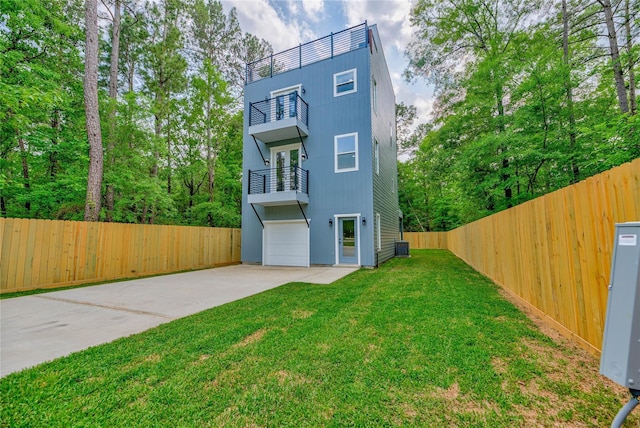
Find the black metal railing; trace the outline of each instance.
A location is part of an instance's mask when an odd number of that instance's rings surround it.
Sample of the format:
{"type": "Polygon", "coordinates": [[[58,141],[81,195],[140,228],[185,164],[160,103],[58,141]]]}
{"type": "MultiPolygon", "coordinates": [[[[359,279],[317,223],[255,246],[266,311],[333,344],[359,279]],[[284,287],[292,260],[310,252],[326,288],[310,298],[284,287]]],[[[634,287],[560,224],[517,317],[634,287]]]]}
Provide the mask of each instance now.
{"type": "Polygon", "coordinates": [[[341,54],[368,46],[368,26],[366,22],[353,27],[295,47],[248,64],[246,68],[246,82],[251,83],[283,72],[302,67],[306,65],[336,56],[341,54]]]}
{"type": "Polygon", "coordinates": [[[296,117],[308,127],[308,105],[300,96],[296,91],[287,94],[279,96],[250,104],[250,126],[291,118],[296,117]]]}
{"type": "Polygon", "coordinates": [[[290,167],[265,169],[261,170],[249,170],[249,194],[260,194],[287,191],[295,191],[308,194],[308,171],[295,166],[290,167]]]}

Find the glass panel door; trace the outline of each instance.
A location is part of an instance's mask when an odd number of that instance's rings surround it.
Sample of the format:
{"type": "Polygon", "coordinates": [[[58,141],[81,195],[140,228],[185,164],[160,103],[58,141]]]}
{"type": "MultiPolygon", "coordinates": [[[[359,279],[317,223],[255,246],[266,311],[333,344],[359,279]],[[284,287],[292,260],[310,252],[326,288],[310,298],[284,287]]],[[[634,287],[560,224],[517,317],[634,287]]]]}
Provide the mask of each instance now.
{"type": "Polygon", "coordinates": [[[275,173],[276,175],[276,191],[285,191],[285,183],[286,179],[285,175],[286,161],[286,157],[287,151],[278,151],[276,154],[276,163],[275,161],[276,169],[275,173]]]}
{"type": "Polygon", "coordinates": [[[284,95],[280,95],[276,97],[276,120],[280,120],[284,119],[285,115],[285,102],[284,95]]]}
{"type": "Polygon", "coordinates": [[[357,224],[357,218],[351,217],[347,217],[343,218],[339,218],[339,264],[358,264],[358,249],[357,224]]]}
{"type": "Polygon", "coordinates": [[[290,190],[299,190],[299,182],[300,178],[299,173],[300,173],[299,168],[299,149],[293,149],[289,152],[290,158],[289,162],[290,166],[290,190]]]}
{"type": "Polygon", "coordinates": [[[300,187],[300,150],[299,145],[291,145],[289,146],[279,147],[272,149],[271,156],[271,161],[274,167],[271,171],[272,181],[272,186],[271,191],[281,191],[298,190],[300,187]]]}

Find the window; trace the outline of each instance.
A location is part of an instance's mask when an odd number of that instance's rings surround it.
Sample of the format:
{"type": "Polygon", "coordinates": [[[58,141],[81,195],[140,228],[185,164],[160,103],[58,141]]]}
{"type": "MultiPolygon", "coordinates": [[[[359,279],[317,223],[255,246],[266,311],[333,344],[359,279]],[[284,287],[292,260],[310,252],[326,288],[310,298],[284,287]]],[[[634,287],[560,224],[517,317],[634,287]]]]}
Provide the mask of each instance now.
{"type": "Polygon", "coordinates": [[[358,170],[358,133],[352,133],[350,134],[339,135],[334,137],[335,163],[335,172],[345,172],[358,170]]]}
{"type": "Polygon", "coordinates": [[[374,111],[377,111],[377,97],[378,99],[377,92],[377,83],[374,78],[373,83],[373,107],[374,111]]]}
{"type": "Polygon", "coordinates": [[[394,145],[393,144],[393,125],[391,124],[389,125],[390,137],[390,146],[394,145]]]}
{"type": "Polygon", "coordinates": [[[378,252],[381,251],[381,218],[379,213],[376,213],[376,247],[378,252]]]}
{"type": "Polygon", "coordinates": [[[375,170],[377,175],[379,175],[380,170],[379,153],[379,144],[376,138],[374,141],[374,164],[375,170]]]}
{"type": "Polygon", "coordinates": [[[340,96],[356,92],[357,90],[357,69],[352,69],[350,70],[334,74],[334,97],[340,96]]]}

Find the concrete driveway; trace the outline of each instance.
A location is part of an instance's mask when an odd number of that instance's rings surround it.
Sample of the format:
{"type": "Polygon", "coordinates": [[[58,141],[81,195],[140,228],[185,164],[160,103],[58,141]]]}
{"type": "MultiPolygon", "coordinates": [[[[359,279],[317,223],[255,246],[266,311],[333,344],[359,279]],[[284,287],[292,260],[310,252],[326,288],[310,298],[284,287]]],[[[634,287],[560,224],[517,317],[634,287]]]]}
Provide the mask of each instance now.
{"type": "Polygon", "coordinates": [[[349,274],[358,268],[328,267],[294,268],[290,267],[267,267],[252,265],[236,265],[226,267],[141,279],[0,300],[0,376],[4,376],[31,366],[122,337],[141,332],[164,323],[292,282],[304,282],[318,284],[328,284],[349,274]]]}

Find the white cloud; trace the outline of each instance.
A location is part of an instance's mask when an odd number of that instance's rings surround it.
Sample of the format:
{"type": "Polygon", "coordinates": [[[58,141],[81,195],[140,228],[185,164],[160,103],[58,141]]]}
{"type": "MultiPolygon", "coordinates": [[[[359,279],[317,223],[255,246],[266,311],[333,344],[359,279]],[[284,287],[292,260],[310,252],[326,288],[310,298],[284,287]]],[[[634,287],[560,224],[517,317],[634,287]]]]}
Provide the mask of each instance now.
{"type": "Polygon", "coordinates": [[[225,0],[223,4],[226,10],[236,7],[240,24],[243,32],[248,32],[260,38],[267,40],[273,47],[275,52],[285,50],[305,41],[303,37],[304,30],[299,20],[286,20],[286,17],[281,15],[267,0],[225,0]]]}
{"type": "Polygon", "coordinates": [[[370,24],[377,24],[379,32],[385,46],[393,46],[398,52],[403,53],[411,38],[412,32],[410,25],[409,18],[412,5],[411,0],[386,0],[382,1],[343,1],[343,7],[349,26],[360,24],[366,20],[370,24]]]}
{"type": "Polygon", "coordinates": [[[302,0],[302,5],[305,12],[307,16],[311,21],[316,22],[320,21],[324,15],[324,0],[302,0]]]}

